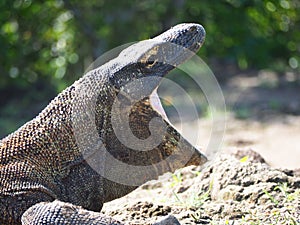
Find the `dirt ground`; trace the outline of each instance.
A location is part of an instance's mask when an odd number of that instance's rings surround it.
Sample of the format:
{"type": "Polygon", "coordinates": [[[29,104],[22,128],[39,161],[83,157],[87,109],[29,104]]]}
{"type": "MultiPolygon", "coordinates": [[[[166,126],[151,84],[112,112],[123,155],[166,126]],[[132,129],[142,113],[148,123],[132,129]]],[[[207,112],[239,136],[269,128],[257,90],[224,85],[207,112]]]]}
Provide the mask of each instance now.
{"type": "Polygon", "coordinates": [[[227,130],[224,139],[225,148],[249,148],[255,150],[263,156],[271,166],[291,169],[300,168],[300,146],[298,143],[300,140],[300,117],[288,116],[274,121],[273,123],[263,124],[256,122],[248,122],[229,120],[227,130]]]}
{"type": "Polygon", "coordinates": [[[227,128],[225,132],[223,144],[221,149],[226,150],[232,148],[250,148],[262,155],[271,166],[287,168],[291,169],[300,167],[300,146],[298,143],[300,140],[300,92],[299,75],[289,72],[285,74],[281,75],[268,71],[254,71],[246,74],[241,74],[228,79],[223,86],[225,98],[229,111],[226,124],[227,128]],[[242,116],[243,120],[235,118],[242,116]],[[236,113],[230,113],[230,109],[236,113]]]}
{"type": "MultiPolygon", "coordinates": [[[[300,167],[300,145],[296,143],[300,142],[300,84],[296,74],[288,73],[281,75],[268,71],[248,71],[244,73],[240,73],[227,68],[235,76],[225,75],[217,71],[217,79],[221,80],[220,85],[223,92],[226,104],[225,129],[218,129],[213,134],[212,131],[214,121],[210,118],[205,117],[198,120],[200,121],[189,121],[184,124],[185,129],[183,135],[190,140],[196,140],[195,134],[198,136],[197,141],[192,141],[192,143],[203,148],[203,151],[211,151],[207,146],[212,142],[221,142],[218,151],[225,151],[244,148],[253,150],[261,154],[271,166],[291,169],[300,167]]],[[[179,130],[183,124],[175,124],[179,130]]],[[[224,125],[220,123],[220,128],[224,125]]]]}

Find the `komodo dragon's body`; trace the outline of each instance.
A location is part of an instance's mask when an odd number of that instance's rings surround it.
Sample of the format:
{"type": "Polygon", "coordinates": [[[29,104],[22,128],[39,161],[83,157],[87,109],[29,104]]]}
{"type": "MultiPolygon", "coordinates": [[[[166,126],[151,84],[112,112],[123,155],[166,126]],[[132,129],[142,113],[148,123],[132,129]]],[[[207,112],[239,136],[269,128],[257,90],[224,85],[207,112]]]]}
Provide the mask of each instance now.
{"type": "Polygon", "coordinates": [[[198,150],[192,147],[152,105],[150,94],[154,92],[159,84],[161,78],[178,65],[196,53],[204,42],[205,32],[202,26],[197,24],[180,24],[152,39],[135,44],[122,51],[118,57],[89,72],[60,94],[35,118],[24,125],[15,132],[0,141],[0,224],[12,225],[25,224],[120,224],[93,211],[100,211],[104,203],[125,195],[147,180],[152,179],[165,172],[174,170],[187,165],[197,165],[202,164],[207,160],[198,150]],[[142,141],[150,140],[153,135],[161,141],[150,150],[144,151],[142,143],[131,143],[130,147],[119,140],[123,133],[135,136],[130,142],[136,138],[142,141]],[[147,168],[142,177],[129,170],[122,171],[118,166],[109,161],[109,157],[113,157],[117,161],[142,171],[147,168]],[[150,126],[156,116],[165,126],[156,126],[154,131],[150,126]],[[129,183],[119,180],[117,173],[123,173],[123,178],[131,180],[129,183]],[[126,131],[126,116],[122,119],[117,116],[128,114],[127,118],[130,132],[126,131]],[[138,80],[138,85],[126,89],[126,85],[138,80]],[[133,99],[135,91],[143,92],[139,99],[133,99]],[[101,149],[107,150],[103,156],[98,154],[101,149]],[[153,80],[142,80],[153,76],[153,80]],[[97,143],[93,142],[96,133],[97,143]],[[114,171],[116,175],[114,180],[114,171]]]}

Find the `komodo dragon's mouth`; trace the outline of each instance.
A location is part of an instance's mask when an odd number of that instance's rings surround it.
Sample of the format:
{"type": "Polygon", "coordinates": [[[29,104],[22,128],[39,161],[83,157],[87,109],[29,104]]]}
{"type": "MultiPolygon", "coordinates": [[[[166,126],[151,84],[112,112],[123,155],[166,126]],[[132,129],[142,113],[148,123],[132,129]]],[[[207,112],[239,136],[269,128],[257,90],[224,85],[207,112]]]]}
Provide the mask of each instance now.
{"type": "MultiPolygon", "coordinates": [[[[154,91],[150,96],[150,103],[152,108],[165,120],[171,125],[173,124],[169,121],[169,120],[163,107],[160,100],[158,95],[156,91],[154,91]]],[[[191,156],[189,161],[187,162],[185,166],[196,165],[196,166],[201,165],[202,165],[209,160],[206,157],[199,149],[195,148],[193,150],[195,151],[193,155],[191,156]]]]}
{"type": "Polygon", "coordinates": [[[87,162],[98,172],[109,179],[126,184],[130,183],[127,173],[132,177],[136,174],[134,181],[139,180],[138,185],[149,179],[155,178],[158,170],[160,174],[189,165],[201,165],[207,161],[206,157],[186,140],[180,134],[169,122],[158,98],[153,98],[155,91],[165,76],[172,70],[196,54],[204,42],[205,38],[205,30],[200,24],[180,24],[151,39],[138,42],[126,48],[115,58],[101,66],[87,73],[83,78],[83,82],[78,84],[77,88],[80,92],[76,98],[82,104],[84,99],[84,105],[78,105],[74,104],[74,114],[82,118],[75,117],[75,136],[80,137],[76,140],[79,147],[86,155],[87,162]],[[88,118],[98,118],[98,133],[94,137],[85,124],[92,125],[94,121],[84,121],[88,118]],[[94,157],[88,157],[98,149],[88,143],[99,143],[103,151],[98,151],[94,157]],[[94,84],[97,78],[100,84],[92,87],[92,92],[87,84],[94,84]],[[104,172],[100,161],[94,159],[106,159],[104,172]],[[94,104],[94,99],[99,99],[95,110],[89,107],[94,104]],[[152,126],[155,119],[158,124],[152,126]],[[105,154],[106,150],[110,153],[105,154]]]}

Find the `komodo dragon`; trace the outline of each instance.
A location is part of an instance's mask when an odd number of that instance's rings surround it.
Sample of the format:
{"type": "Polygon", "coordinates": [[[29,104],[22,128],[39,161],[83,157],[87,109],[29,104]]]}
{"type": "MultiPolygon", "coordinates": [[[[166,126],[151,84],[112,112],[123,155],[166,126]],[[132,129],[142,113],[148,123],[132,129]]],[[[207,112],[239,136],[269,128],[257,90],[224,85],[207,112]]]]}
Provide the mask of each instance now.
{"type": "Polygon", "coordinates": [[[152,39],[139,42],[130,46],[121,52],[119,56],[99,67],[88,72],[80,79],[61,93],[35,118],[24,125],[16,131],[0,141],[0,224],[12,225],[23,224],[98,224],[109,225],[122,223],[108,217],[104,217],[99,213],[104,203],[123,196],[130,192],[146,181],[155,178],[165,172],[174,170],[184,166],[204,164],[207,159],[203,154],[186,141],[170,123],[155,105],[160,104],[159,100],[150,100],[160,82],[161,78],[177,66],[192,56],[199,50],[205,39],[205,31],[201,25],[191,23],[177,25],[152,39]],[[154,147],[148,146],[146,142],[161,140],[154,147]],[[143,149],[143,144],[147,145],[148,150],[143,149]],[[126,146],[126,139],[131,146],[126,146]],[[126,130],[128,123],[130,131],[126,130]],[[122,165],[128,165],[128,170],[122,165]],[[136,172],[130,168],[136,168],[136,172]],[[136,93],[139,97],[135,98],[136,93]]]}

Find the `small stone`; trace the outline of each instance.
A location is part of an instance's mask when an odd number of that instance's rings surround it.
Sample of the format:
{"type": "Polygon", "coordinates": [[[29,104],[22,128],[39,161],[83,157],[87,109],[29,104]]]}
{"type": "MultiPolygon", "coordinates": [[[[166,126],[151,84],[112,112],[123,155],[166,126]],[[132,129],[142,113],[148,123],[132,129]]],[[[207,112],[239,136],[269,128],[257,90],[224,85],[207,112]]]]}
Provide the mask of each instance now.
{"type": "Polygon", "coordinates": [[[172,215],[169,215],[167,216],[160,221],[153,224],[154,225],[180,225],[179,220],[178,222],[177,218],[172,215]]]}

